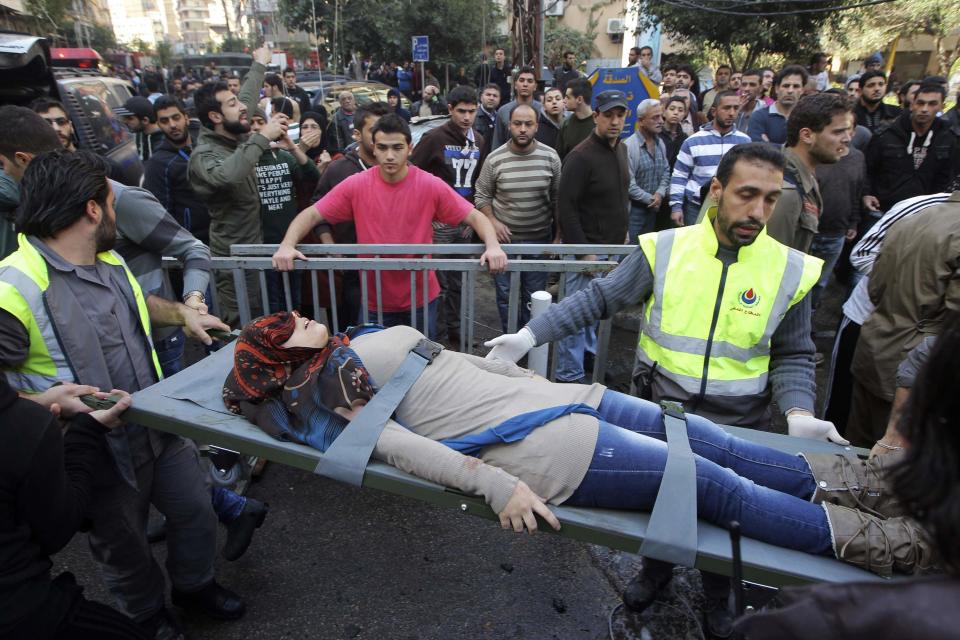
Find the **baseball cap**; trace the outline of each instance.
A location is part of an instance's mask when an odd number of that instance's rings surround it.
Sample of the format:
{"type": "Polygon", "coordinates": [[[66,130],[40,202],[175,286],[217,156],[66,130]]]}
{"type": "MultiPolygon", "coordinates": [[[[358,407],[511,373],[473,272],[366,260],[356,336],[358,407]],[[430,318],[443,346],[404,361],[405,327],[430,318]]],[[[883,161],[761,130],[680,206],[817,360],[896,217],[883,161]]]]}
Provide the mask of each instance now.
{"type": "Polygon", "coordinates": [[[113,109],[114,114],[121,117],[132,116],[139,118],[148,118],[152,120],[154,117],[154,105],[145,97],[136,96],[128,99],[123,106],[113,109]]]}
{"type": "Polygon", "coordinates": [[[622,91],[616,90],[609,90],[599,93],[596,97],[596,110],[600,112],[604,112],[614,108],[620,107],[625,109],[629,109],[626,95],[622,91]]]}

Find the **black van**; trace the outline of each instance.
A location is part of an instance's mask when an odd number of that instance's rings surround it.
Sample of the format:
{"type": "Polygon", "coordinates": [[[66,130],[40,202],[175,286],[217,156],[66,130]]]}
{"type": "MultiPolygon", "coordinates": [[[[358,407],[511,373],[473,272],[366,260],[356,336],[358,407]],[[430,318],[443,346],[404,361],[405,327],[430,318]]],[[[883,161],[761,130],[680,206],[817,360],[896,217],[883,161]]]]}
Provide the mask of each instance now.
{"type": "Polygon", "coordinates": [[[15,104],[26,106],[35,99],[42,97],[53,97],[63,103],[74,126],[77,147],[93,151],[105,157],[111,164],[112,177],[122,183],[134,186],[139,185],[143,171],[133,137],[112,110],[121,106],[135,93],[132,84],[122,79],[102,75],[96,70],[51,68],[49,44],[45,38],[14,32],[0,31],[0,104],[15,104]]]}

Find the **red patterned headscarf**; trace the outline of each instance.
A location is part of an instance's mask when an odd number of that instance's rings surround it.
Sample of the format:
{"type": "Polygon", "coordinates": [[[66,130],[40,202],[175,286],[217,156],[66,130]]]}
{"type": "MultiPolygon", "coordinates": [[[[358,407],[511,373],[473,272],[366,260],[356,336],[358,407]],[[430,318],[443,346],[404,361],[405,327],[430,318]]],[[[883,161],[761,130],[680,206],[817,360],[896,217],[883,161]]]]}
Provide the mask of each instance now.
{"type": "Polygon", "coordinates": [[[231,411],[239,412],[238,403],[244,401],[256,403],[269,397],[279,395],[285,383],[293,376],[308,376],[324,365],[332,349],[350,344],[346,336],[333,336],[326,347],[319,349],[303,347],[286,348],[282,346],[293,334],[297,316],[289,312],[280,312],[259,318],[245,326],[236,343],[233,369],[224,384],[223,397],[225,404],[231,411]]]}

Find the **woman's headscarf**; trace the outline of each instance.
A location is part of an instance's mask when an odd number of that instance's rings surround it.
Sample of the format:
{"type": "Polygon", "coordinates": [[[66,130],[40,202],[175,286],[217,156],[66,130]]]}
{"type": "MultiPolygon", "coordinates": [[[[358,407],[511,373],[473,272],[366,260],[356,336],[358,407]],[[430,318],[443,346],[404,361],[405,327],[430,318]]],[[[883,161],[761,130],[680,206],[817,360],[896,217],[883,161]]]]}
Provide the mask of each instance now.
{"type": "Polygon", "coordinates": [[[326,346],[320,349],[304,347],[285,348],[281,346],[293,335],[298,316],[292,313],[280,312],[260,318],[246,325],[236,343],[233,368],[224,383],[223,392],[224,404],[231,412],[242,415],[274,437],[298,441],[323,450],[342,429],[344,422],[334,411],[339,408],[350,408],[371,398],[375,391],[361,360],[349,346],[350,340],[346,334],[333,335],[326,346]]]}
{"type": "Polygon", "coordinates": [[[318,369],[323,365],[333,348],[349,344],[349,337],[332,336],[327,346],[321,349],[302,347],[285,348],[281,346],[293,335],[297,316],[288,312],[280,312],[259,318],[245,326],[236,342],[233,368],[225,382],[223,396],[226,406],[238,414],[237,403],[244,401],[256,403],[268,398],[279,395],[283,387],[297,371],[302,376],[318,369]],[[308,365],[304,371],[300,371],[304,364],[308,365]]]}
{"type": "Polygon", "coordinates": [[[323,112],[311,110],[303,113],[300,118],[301,136],[303,124],[307,120],[312,119],[319,125],[321,134],[321,143],[305,151],[306,155],[312,160],[314,160],[326,150],[326,133],[328,126],[328,120],[324,109],[323,112]]]}

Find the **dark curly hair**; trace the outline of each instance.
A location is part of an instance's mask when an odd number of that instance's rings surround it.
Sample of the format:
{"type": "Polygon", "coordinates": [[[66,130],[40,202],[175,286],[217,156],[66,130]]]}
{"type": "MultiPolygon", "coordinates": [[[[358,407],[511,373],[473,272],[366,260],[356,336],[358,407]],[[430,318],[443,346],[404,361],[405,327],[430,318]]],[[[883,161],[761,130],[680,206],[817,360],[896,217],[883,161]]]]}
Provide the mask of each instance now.
{"type": "Polygon", "coordinates": [[[960,495],[960,400],[957,364],[960,359],[960,313],[953,312],[944,318],[941,332],[926,364],[921,370],[912,389],[907,408],[898,426],[899,431],[909,444],[903,462],[891,471],[891,481],[894,492],[929,536],[948,572],[955,575],[960,574],[960,495]]]}

